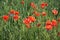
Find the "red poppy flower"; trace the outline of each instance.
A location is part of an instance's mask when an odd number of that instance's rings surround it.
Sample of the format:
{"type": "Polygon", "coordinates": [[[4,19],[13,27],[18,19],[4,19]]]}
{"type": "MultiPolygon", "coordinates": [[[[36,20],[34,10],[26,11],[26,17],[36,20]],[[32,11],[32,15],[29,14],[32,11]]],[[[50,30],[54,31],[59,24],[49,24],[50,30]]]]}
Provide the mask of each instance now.
{"type": "Polygon", "coordinates": [[[23,21],[24,24],[30,24],[31,22],[31,20],[27,18],[26,17],[23,21]]]}
{"type": "Polygon", "coordinates": [[[60,23],[60,18],[58,18],[58,23],[60,23]]]}
{"type": "Polygon", "coordinates": [[[35,17],[31,16],[28,16],[28,19],[32,20],[30,21],[32,22],[36,21],[35,17]]]}
{"type": "Polygon", "coordinates": [[[47,20],[46,23],[46,25],[51,25],[53,23],[49,20],[47,20]]]}
{"type": "Polygon", "coordinates": [[[3,18],[4,21],[8,21],[9,17],[8,15],[4,15],[3,18]]]}
{"type": "Polygon", "coordinates": [[[30,28],[31,26],[30,27],[31,20],[27,18],[26,17],[23,21],[23,23],[27,26],[25,27],[30,28]]]}
{"type": "Polygon", "coordinates": [[[48,6],[48,3],[45,3],[45,6],[48,6]]]}
{"type": "Polygon", "coordinates": [[[16,22],[20,17],[21,16],[15,15],[14,14],[13,18],[16,22]]]}
{"type": "Polygon", "coordinates": [[[45,26],[46,30],[52,30],[52,26],[51,25],[47,25],[45,26]]]}
{"type": "Polygon", "coordinates": [[[53,19],[52,22],[52,26],[57,26],[57,21],[53,19]]]}
{"type": "Polygon", "coordinates": [[[10,14],[15,14],[15,10],[10,10],[10,14]]]}
{"type": "Polygon", "coordinates": [[[49,5],[48,4],[44,2],[41,4],[41,8],[46,8],[44,7],[49,5]]]}
{"type": "Polygon", "coordinates": [[[27,28],[31,28],[30,24],[25,24],[27,28]]]}
{"type": "Polygon", "coordinates": [[[42,12],[42,16],[46,16],[46,12],[42,12]]]}
{"type": "Polygon", "coordinates": [[[39,16],[40,16],[40,13],[37,13],[34,15],[39,16]]]}
{"type": "Polygon", "coordinates": [[[31,2],[30,5],[32,8],[36,8],[36,6],[34,2],[31,2]]]}
{"type": "Polygon", "coordinates": [[[24,0],[22,0],[21,3],[22,4],[24,5],[24,0]]]}
{"type": "Polygon", "coordinates": [[[15,11],[15,15],[19,15],[19,12],[17,11],[15,11]]]}
{"type": "Polygon", "coordinates": [[[37,27],[40,27],[41,24],[39,23],[37,23],[37,27]]]}
{"type": "Polygon", "coordinates": [[[60,36],[60,32],[59,33],[58,31],[57,36],[60,36]]]}
{"type": "Polygon", "coordinates": [[[30,6],[34,6],[35,5],[33,1],[32,3],[31,1],[30,6]]]}
{"type": "Polygon", "coordinates": [[[36,16],[40,16],[40,13],[35,11],[32,13],[36,15],[36,16]]]}
{"type": "Polygon", "coordinates": [[[37,12],[38,11],[34,11],[33,14],[36,14],[37,12]]]}
{"type": "Polygon", "coordinates": [[[45,3],[42,3],[41,6],[41,8],[45,8],[45,3]]]}
{"type": "Polygon", "coordinates": [[[55,16],[56,15],[58,14],[58,11],[55,9],[53,9],[52,12],[55,16]]]}

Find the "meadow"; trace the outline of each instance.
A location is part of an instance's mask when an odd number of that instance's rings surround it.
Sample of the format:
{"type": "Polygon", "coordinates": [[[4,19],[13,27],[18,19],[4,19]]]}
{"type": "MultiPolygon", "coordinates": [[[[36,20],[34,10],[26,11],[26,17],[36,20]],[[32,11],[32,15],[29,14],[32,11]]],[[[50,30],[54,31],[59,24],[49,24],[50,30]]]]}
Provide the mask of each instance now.
{"type": "Polygon", "coordinates": [[[0,40],[60,40],[60,0],[0,0],[0,40]]]}

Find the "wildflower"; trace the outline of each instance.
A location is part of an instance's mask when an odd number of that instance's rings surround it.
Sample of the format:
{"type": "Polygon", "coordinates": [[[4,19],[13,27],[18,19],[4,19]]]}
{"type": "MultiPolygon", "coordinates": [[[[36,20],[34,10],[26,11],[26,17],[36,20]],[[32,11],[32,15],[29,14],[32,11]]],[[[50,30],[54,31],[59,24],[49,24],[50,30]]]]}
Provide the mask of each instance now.
{"type": "Polygon", "coordinates": [[[15,14],[15,10],[10,10],[10,14],[15,14]]]}
{"type": "Polygon", "coordinates": [[[60,19],[59,17],[57,21],[60,23],[60,19]]]}
{"type": "Polygon", "coordinates": [[[44,2],[41,4],[41,8],[46,8],[44,7],[49,5],[48,4],[44,2]]]}
{"type": "Polygon", "coordinates": [[[40,27],[41,24],[39,23],[38,22],[36,26],[39,27],[40,27]]]}
{"type": "Polygon", "coordinates": [[[14,14],[13,18],[16,22],[20,17],[21,16],[15,15],[14,14]]]}
{"type": "Polygon", "coordinates": [[[58,14],[58,11],[55,9],[53,9],[52,12],[55,16],[56,15],[58,14]]]}
{"type": "Polygon", "coordinates": [[[30,28],[31,26],[30,27],[31,20],[27,18],[26,17],[23,21],[23,23],[27,26],[25,27],[30,28]]]}
{"type": "Polygon", "coordinates": [[[36,8],[36,6],[34,2],[31,2],[30,5],[32,8],[36,8]]]}
{"type": "Polygon", "coordinates": [[[45,6],[48,6],[48,3],[45,3],[45,6]]]}
{"type": "Polygon", "coordinates": [[[57,21],[53,19],[52,22],[52,26],[57,26],[57,21]]]}
{"type": "Polygon", "coordinates": [[[25,27],[30,28],[31,27],[30,24],[31,23],[35,21],[35,18],[32,16],[28,16],[28,18],[25,18],[23,21],[23,23],[27,26],[25,27]]]}
{"type": "Polygon", "coordinates": [[[31,28],[30,24],[25,24],[27,28],[31,28]]]}
{"type": "Polygon", "coordinates": [[[24,5],[24,0],[22,0],[21,3],[22,4],[24,5]]]}
{"type": "Polygon", "coordinates": [[[33,12],[33,14],[37,15],[35,16],[40,16],[40,13],[36,11],[33,12]]]}
{"type": "Polygon", "coordinates": [[[46,12],[42,12],[42,16],[46,16],[46,12]]]}
{"type": "Polygon", "coordinates": [[[49,20],[47,20],[46,23],[46,25],[51,25],[53,23],[49,20]]]}
{"type": "Polygon", "coordinates": [[[19,12],[17,11],[15,11],[15,15],[19,15],[19,12]]]}
{"type": "Polygon", "coordinates": [[[59,33],[58,31],[57,36],[60,36],[60,32],[59,33]]]}
{"type": "Polygon", "coordinates": [[[31,20],[27,18],[26,17],[23,21],[24,24],[30,24],[31,22],[31,20]]]}
{"type": "Polygon", "coordinates": [[[36,21],[35,17],[31,16],[28,16],[28,19],[32,20],[30,21],[32,22],[36,21]]]}
{"type": "Polygon", "coordinates": [[[37,13],[34,15],[39,16],[40,16],[40,13],[37,13]]]}
{"type": "Polygon", "coordinates": [[[8,21],[9,17],[8,15],[4,15],[3,18],[4,21],[8,21]]]}
{"type": "Polygon", "coordinates": [[[48,30],[52,30],[52,26],[51,25],[47,25],[44,27],[48,30]]]}

